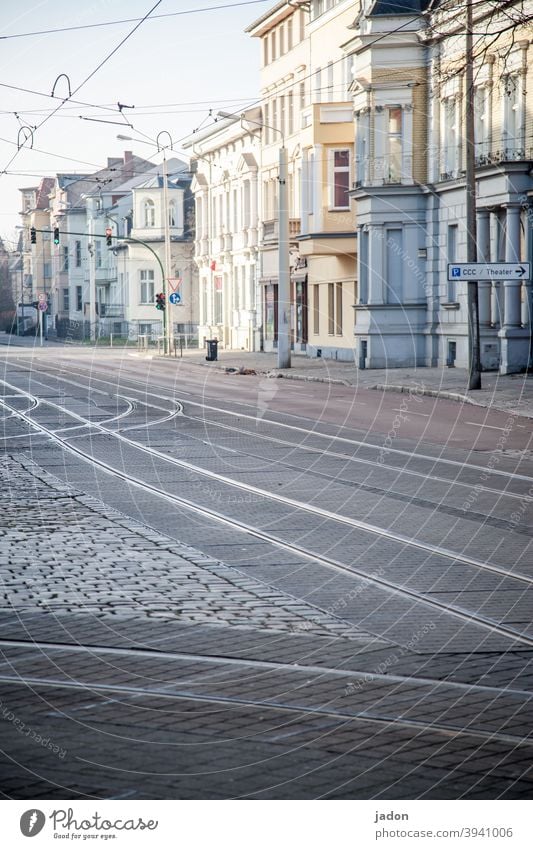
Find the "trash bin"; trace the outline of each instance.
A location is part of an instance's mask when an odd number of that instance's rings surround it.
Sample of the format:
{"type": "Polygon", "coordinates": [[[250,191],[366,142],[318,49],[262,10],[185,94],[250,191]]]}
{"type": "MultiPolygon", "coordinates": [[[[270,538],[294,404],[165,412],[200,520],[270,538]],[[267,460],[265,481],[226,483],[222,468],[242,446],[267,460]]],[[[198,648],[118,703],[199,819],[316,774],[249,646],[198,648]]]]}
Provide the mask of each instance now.
{"type": "Polygon", "coordinates": [[[218,347],[218,339],[206,339],[207,348],[207,352],[206,361],[217,361],[218,347]]]}

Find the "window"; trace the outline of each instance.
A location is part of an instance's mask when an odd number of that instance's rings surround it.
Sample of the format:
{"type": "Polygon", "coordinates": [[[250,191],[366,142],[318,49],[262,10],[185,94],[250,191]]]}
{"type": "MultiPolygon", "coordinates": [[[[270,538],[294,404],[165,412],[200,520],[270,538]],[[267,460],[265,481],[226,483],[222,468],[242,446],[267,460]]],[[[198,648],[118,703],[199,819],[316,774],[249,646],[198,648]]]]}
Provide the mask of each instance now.
{"type": "Polygon", "coordinates": [[[342,283],[338,282],[335,285],[335,325],[336,323],[335,331],[336,335],[342,335],[343,329],[343,287],[342,283]]]}
{"type": "Polygon", "coordinates": [[[522,139],[522,86],[520,78],[516,75],[512,76],[507,76],[504,80],[504,121],[503,134],[505,149],[505,155],[510,158],[516,158],[524,155],[522,139]]]}
{"type": "Polygon", "coordinates": [[[150,199],[146,199],[143,205],[144,223],[144,227],[155,227],[155,207],[154,202],[150,199]]]}
{"type": "Polygon", "coordinates": [[[348,193],[350,188],[350,150],[332,150],[332,172],[330,184],[330,207],[338,209],[348,209],[350,205],[348,193]]]}
{"type": "Polygon", "coordinates": [[[301,82],[300,85],[300,109],[304,109],[306,105],[306,101],[305,82],[301,82]]]}
{"type": "Polygon", "coordinates": [[[474,110],[475,132],[475,150],[476,160],[482,165],[489,152],[489,94],[488,89],[484,86],[478,86],[474,92],[474,110]]]}
{"type": "Polygon", "coordinates": [[[169,213],[169,227],[176,227],[176,205],[175,201],[170,201],[168,213],[169,213]]]}
{"type": "Polygon", "coordinates": [[[82,286],[76,286],[76,311],[81,312],[83,308],[82,290],[82,286]]]}
{"type": "Polygon", "coordinates": [[[100,269],[102,266],[102,243],[98,237],[95,241],[95,264],[97,269],[100,269]]]}
{"type": "Polygon", "coordinates": [[[328,335],[335,335],[335,283],[328,283],[328,335]]]}
{"type": "Polygon", "coordinates": [[[459,153],[458,146],[459,142],[458,109],[458,103],[456,97],[450,97],[443,101],[442,141],[443,151],[443,167],[445,176],[453,176],[457,173],[459,158],[459,153]]]}
{"type": "Polygon", "coordinates": [[[277,98],[274,98],[272,102],[272,125],[274,128],[278,128],[278,102],[277,98]]]}
{"type": "MultiPolygon", "coordinates": [[[[453,263],[457,261],[457,244],[458,224],[449,225],[447,229],[447,263],[453,263]]],[[[447,298],[448,302],[456,302],[457,295],[456,292],[456,282],[453,280],[449,280],[447,287],[447,298]]]]}
{"type": "Polygon", "coordinates": [[[77,240],[75,243],[75,263],[76,267],[81,267],[81,241],[77,240]]]}
{"type": "Polygon", "coordinates": [[[69,310],[69,290],[70,289],[67,288],[63,289],[63,311],[68,312],[69,310]]]}
{"type": "Polygon", "coordinates": [[[44,278],[50,278],[51,276],[51,265],[49,262],[45,262],[44,265],[43,270],[43,274],[44,278]]]}
{"type": "Polygon", "coordinates": [[[283,95],[279,98],[280,102],[280,129],[283,134],[285,134],[286,128],[286,99],[283,95]]]}
{"type": "Polygon", "coordinates": [[[300,8],[299,15],[299,39],[301,43],[305,38],[305,12],[300,8]]]}
{"type": "Polygon", "coordinates": [[[214,323],[220,326],[223,322],[223,278],[221,274],[214,277],[214,323]]]}
{"type": "Polygon", "coordinates": [[[264,141],[265,145],[269,144],[269,127],[270,113],[269,104],[265,102],[264,107],[264,116],[263,123],[264,141]]]}
{"type": "Polygon", "coordinates": [[[344,58],[342,65],[343,81],[343,96],[345,99],[349,99],[349,88],[351,84],[352,80],[352,68],[353,58],[350,54],[344,58]]]}
{"type": "Polygon", "coordinates": [[[343,298],[342,283],[338,282],[336,283],[328,283],[328,335],[342,335],[342,324],[343,298]]]}
{"type": "Polygon", "coordinates": [[[279,54],[280,56],[284,54],[285,52],[285,37],[284,39],[285,33],[284,27],[282,24],[279,28],[279,54]]]}
{"type": "Polygon", "coordinates": [[[287,51],[291,50],[293,46],[293,20],[291,16],[287,23],[287,51]]]}
{"type": "Polygon", "coordinates": [[[313,284],[313,334],[318,335],[320,331],[320,286],[317,284],[313,284]]]}
{"type": "Polygon", "coordinates": [[[386,302],[390,304],[398,304],[402,303],[403,295],[403,274],[404,264],[403,241],[403,233],[401,229],[387,229],[386,250],[386,302]]]}
{"type": "Polygon", "coordinates": [[[321,68],[316,68],[314,76],[314,97],[315,101],[320,102],[321,98],[322,87],[321,76],[321,68]]]}
{"type": "Polygon", "coordinates": [[[154,270],[140,270],[140,304],[154,304],[154,270]]]}
{"type": "Polygon", "coordinates": [[[271,61],[274,61],[276,58],[276,33],[274,30],[271,34],[271,61]]]}
{"type": "Polygon", "coordinates": [[[263,41],[263,64],[264,66],[268,65],[268,38],[264,36],[263,41]]]}
{"type": "Polygon", "coordinates": [[[67,272],[69,268],[69,251],[68,246],[63,246],[62,249],[62,270],[63,272],[67,272]]]}
{"type": "Polygon", "coordinates": [[[330,103],[334,100],[334,67],[333,62],[329,62],[327,68],[327,98],[330,103]]]}
{"type": "Polygon", "coordinates": [[[386,176],[387,182],[397,183],[401,181],[402,169],[402,111],[401,107],[390,107],[388,110],[388,132],[387,169],[386,176]]]}
{"type": "Polygon", "coordinates": [[[290,137],[294,132],[294,96],[292,90],[288,94],[288,125],[287,132],[290,137]]]}

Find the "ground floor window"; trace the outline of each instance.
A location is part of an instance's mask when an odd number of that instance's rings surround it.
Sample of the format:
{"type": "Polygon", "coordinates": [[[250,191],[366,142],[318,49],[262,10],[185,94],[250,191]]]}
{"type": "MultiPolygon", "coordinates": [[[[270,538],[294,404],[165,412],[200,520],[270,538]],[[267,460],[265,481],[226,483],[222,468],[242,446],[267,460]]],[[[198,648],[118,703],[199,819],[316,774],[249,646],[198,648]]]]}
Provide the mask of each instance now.
{"type": "Polygon", "coordinates": [[[219,325],[223,324],[223,278],[221,274],[214,277],[214,324],[219,325]]]}
{"type": "Polygon", "coordinates": [[[304,281],[295,283],[295,302],[296,312],[295,333],[296,341],[300,343],[307,343],[308,339],[308,311],[307,282],[304,281]]]}
{"type": "Polygon", "coordinates": [[[264,286],[264,317],[265,339],[274,341],[277,341],[278,335],[278,318],[277,314],[278,296],[278,284],[264,286]]]}
{"type": "Polygon", "coordinates": [[[342,335],[343,329],[343,290],[342,283],[328,283],[328,335],[342,335]]]}
{"type": "Polygon", "coordinates": [[[154,270],[140,270],[140,304],[153,304],[155,299],[154,286],[154,270]]]}
{"type": "Polygon", "coordinates": [[[318,284],[313,284],[313,331],[314,335],[319,335],[320,331],[320,288],[318,284]]]}
{"type": "Polygon", "coordinates": [[[82,291],[82,287],[77,285],[76,290],[76,307],[77,311],[82,311],[83,307],[82,291]]]}
{"type": "Polygon", "coordinates": [[[63,289],[63,311],[68,312],[69,310],[69,290],[70,289],[67,288],[63,289]]]}

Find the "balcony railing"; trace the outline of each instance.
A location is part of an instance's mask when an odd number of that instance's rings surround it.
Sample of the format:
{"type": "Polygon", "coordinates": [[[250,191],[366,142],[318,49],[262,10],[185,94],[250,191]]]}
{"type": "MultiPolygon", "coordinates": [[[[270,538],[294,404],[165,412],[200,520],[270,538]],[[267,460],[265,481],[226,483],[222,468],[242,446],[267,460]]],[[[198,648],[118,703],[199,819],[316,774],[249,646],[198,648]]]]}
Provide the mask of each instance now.
{"type": "MultiPolygon", "coordinates": [[[[270,244],[278,242],[279,232],[279,225],[278,218],[263,222],[263,234],[262,238],[263,244],[270,244]]],[[[294,239],[301,233],[301,223],[300,219],[293,218],[289,220],[289,239],[294,239]]]]}

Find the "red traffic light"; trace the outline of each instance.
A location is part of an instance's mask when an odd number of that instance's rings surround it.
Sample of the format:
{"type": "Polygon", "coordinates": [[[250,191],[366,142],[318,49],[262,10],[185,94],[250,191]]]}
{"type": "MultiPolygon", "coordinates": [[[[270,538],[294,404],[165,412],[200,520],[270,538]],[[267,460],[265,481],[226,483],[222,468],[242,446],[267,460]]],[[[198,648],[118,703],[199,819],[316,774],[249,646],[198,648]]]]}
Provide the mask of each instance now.
{"type": "Polygon", "coordinates": [[[157,294],[156,295],[156,309],[161,310],[165,310],[165,296],[163,293],[159,293],[157,294]]]}
{"type": "Polygon", "coordinates": [[[112,228],[107,227],[105,231],[106,239],[106,245],[109,247],[113,246],[112,245],[112,228]]]}

